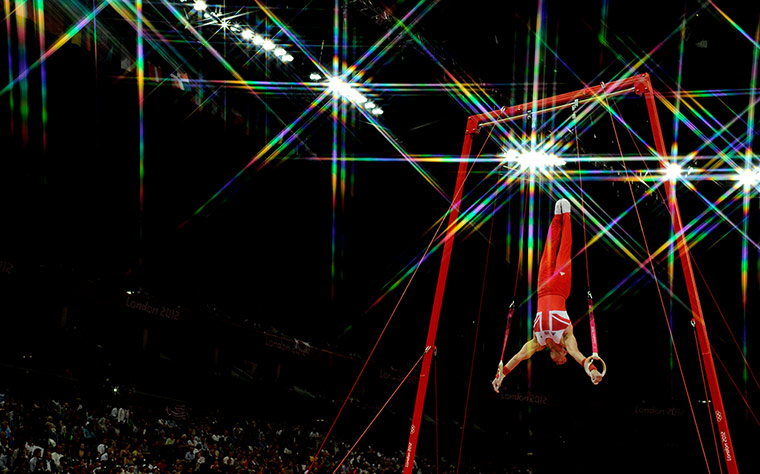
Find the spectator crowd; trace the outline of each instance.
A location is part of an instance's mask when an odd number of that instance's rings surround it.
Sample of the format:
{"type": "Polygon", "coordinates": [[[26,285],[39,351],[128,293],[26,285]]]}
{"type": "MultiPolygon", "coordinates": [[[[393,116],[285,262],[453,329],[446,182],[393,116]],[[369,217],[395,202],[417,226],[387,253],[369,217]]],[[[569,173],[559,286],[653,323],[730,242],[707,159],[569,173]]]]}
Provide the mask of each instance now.
{"type": "MultiPolygon", "coordinates": [[[[403,472],[404,451],[384,452],[365,446],[350,450],[350,444],[329,439],[319,451],[323,438],[315,426],[305,427],[297,424],[260,421],[238,416],[227,417],[216,412],[212,415],[179,414],[172,411],[101,403],[91,406],[80,399],[63,400],[29,401],[6,395],[0,405],[0,474],[9,474],[33,472],[71,474],[261,474],[265,473],[300,474],[332,473],[351,474],[403,472]],[[317,462],[313,457],[318,451],[317,462]]],[[[436,466],[418,458],[415,472],[456,472],[450,464],[436,466]]],[[[486,472],[481,470],[459,469],[463,472],[486,472]]]]}

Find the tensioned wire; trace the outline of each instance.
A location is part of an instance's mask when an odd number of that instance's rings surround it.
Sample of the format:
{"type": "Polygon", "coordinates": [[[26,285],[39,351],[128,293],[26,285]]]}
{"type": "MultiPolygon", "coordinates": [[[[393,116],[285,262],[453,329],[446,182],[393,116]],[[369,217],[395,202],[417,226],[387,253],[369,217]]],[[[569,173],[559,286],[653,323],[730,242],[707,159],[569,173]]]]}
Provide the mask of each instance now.
{"type": "MultiPolygon", "coordinates": [[[[361,369],[326,434],[313,458],[308,470],[310,472],[317,461],[318,457],[344,409],[380,342],[391,322],[414,278],[421,265],[427,258],[431,248],[439,237],[448,235],[448,228],[441,232],[445,219],[440,219],[439,225],[429,243],[425,251],[422,255],[401,295],[379,335],[361,369]]],[[[481,154],[492,132],[490,130],[489,133],[467,172],[462,184],[464,187],[464,182],[471,173],[478,156],[481,154]]],[[[368,426],[353,445],[355,447],[370,427],[368,426]]],[[[397,388],[383,406],[381,412],[393,397],[398,389],[397,388]]],[[[447,213],[451,212],[452,209],[457,203],[452,200],[447,213]]],[[[371,425],[380,413],[378,412],[370,424],[371,425]]],[[[341,463],[345,462],[345,457],[341,463]]]]}
{"type": "MultiPolygon", "coordinates": [[[[697,421],[693,405],[686,381],[683,369],[673,335],[672,329],[669,323],[665,304],[660,285],[655,285],[660,301],[677,363],[694,423],[697,433],[697,435],[706,465],[709,473],[709,465],[705,448],[697,421]]],[[[653,278],[657,278],[654,267],[653,258],[649,248],[640,213],[631,182],[629,181],[629,187],[641,233],[647,255],[653,278]]],[[[618,135],[614,117],[610,114],[610,118],[616,142],[622,159],[624,156],[618,135]]],[[[620,160],[627,174],[628,170],[625,164],[625,160],[620,160]]],[[[611,110],[608,104],[604,107],[609,111],[611,110]]],[[[606,103],[606,99],[602,99],[606,103]]]]}
{"type": "MultiPolygon", "coordinates": [[[[401,381],[388,399],[383,405],[356,441],[346,453],[342,460],[338,464],[333,472],[333,474],[337,473],[340,468],[356,446],[357,446],[360,441],[388,404],[398,391],[405,383],[408,378],[420,363],[427,352],[433,348],[429,347],[425,349],[416,362],[401,381]]],[[[311,468],[306,472],[311,472],[311,468]]],[[[316,454],[315,459],[316,461],[316,454]]]]}
{"type": "MultiPolygon", "coordinates": [[[[691,260],[696,268],[722,319],[724,324],[741,355],[746,370],[752,377],[758,387],[760,387],[760,383],[751,368],[743,350],[726,319],[724,314],[721,310],[709,284],[708,284],[695,259],[691,255],[691,260]]],[[[717,353],[713,349],[713,352],[720,362],[723,367],[726,374],[729,378],[736,389],[740,397],[758,425],[760,425],[760,421],[752,409],[733,378],[726,368],[717,353]]],[[[638,152],[640,154],[638,146],[629,126],[623,121],[619,110],[613,102],[613,106],[616,110],[615,117],[623,123],[628,131],[632,141],[638,152]]],[[[663,202],[666,202],[658,186],[657,190],[663,202]]],[[[700,357],[700,369],[703,371],[702,361],[700,357]]],[[[712,417],[710,417],[711,427],[713,423],[712,417]]],[[[714,434],[715,441],[717,446],[717,439],[714,434]]],[[[703,373],[703,384],[705,383],[703,373]]]]}
{"type": "Polygon", "coordinates": [[[760,388],[760,382],[751,368],[737,339],[730,327],[723,312],[720,308],[713,292],[707,282],[696,261],[692,259],[694,264],[718,311],[737,348],[740,352],[744,363],[758,388],[760,388]]]}

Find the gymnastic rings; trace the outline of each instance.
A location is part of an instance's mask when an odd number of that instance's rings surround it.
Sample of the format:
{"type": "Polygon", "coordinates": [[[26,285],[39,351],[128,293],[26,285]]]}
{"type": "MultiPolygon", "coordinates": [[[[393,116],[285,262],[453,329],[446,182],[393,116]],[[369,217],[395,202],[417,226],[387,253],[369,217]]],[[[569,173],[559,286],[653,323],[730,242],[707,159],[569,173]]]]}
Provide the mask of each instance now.
{"type": "Polygon", "coordinates": [[[592,377],[590,366],[593,360],[598,361],[601,365],[601,370],[598,369],[602,377],[606,374],[606,365],[602,358],[596,353],[594,353],[585,359],[584,364],[584,369],[589,376],[592,377]]]}

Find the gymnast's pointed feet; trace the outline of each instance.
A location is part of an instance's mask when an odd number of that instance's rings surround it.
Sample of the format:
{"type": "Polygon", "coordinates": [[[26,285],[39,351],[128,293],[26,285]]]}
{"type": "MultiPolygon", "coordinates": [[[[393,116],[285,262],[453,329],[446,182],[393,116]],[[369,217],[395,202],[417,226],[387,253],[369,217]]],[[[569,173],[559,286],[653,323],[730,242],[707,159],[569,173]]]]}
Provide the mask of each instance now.
{"type": "Polygon", "coordinates": [[[498,393],[501,384],[504,379],[505,376],[503,362],[500,362],[498,367],[496,376],[492,382],[492,385],[495,392],[498,393]]]}
{"type": "Polygon", "coordinates": [[[565,213],[570,213],[570,204],[568,200],[563,198],[559,200],[558,200],[555,205],[555,215],[557,215],[565,213]]]}

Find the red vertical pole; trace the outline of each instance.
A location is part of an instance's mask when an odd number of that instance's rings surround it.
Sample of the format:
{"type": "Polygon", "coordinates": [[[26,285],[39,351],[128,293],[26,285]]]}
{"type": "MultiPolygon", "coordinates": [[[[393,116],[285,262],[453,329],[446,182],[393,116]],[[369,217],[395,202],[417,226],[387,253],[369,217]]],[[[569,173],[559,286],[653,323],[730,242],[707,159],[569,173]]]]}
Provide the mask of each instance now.
{"type": "MultiPolygon", "coordinates": [[[[693,318],[696,330],[713,406],[713,412],[719,431],[724,460],[729,474],[738,474],[738,470],[717,376],[697,288],[690,258],[688,244],[684,235],[681,217],[674,186],[670,182],[666,182],[665,187],[669,197],[669,203],[672,222],[677,240],[677,245],[687,287],[693,318]]],[[[654,94],[648,74],[643,74],[641,82],[641,90],[636,91],[643,94],[645,98],[652,128],[656,150],[661,159],[661,164],[664,169],[668,164],[665,159],[666,149],[656,108],[654,94]]]]}
{"type": "Polygon", "coordinates": [[[477,133],[477,121],[471,117],[468,121],[462,152],[462,159],[459,164],[455,190],[450,211],[432,311],[425,349],[416,397],[415,406],[410,432],[403,474],[412,474],[414,460],[425,398],[429,373],[433,355],[437,330],[455,233],[463,187],[467,168],[467,159],[470,154],[473,134],[477,133]]]}

